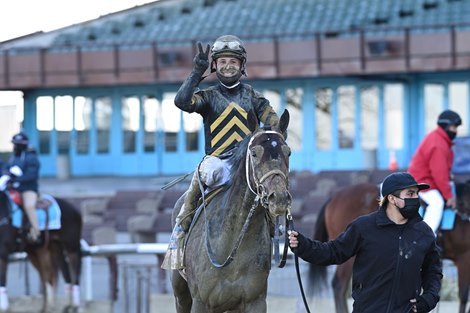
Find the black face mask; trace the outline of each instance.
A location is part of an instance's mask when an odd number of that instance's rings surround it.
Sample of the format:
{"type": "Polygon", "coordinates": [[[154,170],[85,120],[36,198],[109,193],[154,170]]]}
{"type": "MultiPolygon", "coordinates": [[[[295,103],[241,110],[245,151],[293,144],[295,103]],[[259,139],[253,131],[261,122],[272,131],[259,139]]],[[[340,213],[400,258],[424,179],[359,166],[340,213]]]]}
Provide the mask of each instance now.
{"type": "Polygon", "coordinates": [[[396,197],[403,200],[404,200],[405,204],[403,208],[398,208],[400,213],[404,218],[409,219],[417,215],[420,207],[420,203],[419,198],[402,198],[396,197]]]}
{"type": "Polygon", "coordinates": [[[446,133],[450,139],[450,140],[454,140],[457,134],[456,132],[448,130],[446,130],[446,133]]]}

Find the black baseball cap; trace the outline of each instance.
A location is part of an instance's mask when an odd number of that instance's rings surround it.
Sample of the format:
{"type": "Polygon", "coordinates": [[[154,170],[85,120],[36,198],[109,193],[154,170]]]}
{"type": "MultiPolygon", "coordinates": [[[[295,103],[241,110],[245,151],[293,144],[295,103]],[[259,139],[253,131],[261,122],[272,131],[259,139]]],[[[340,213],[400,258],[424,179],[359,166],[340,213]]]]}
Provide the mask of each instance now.
{"type": "Polygon", "coordinates": [[[391,174],[386,177],[381,185],[380,192],[381,190],[381,197],[385,197],[394,192],[398,190],[402,190],[411,187],[416,186],[420,190],[428,189],[430,186],[427,184],[421,183],[417,183],[413,176],[406,172],[396,172],[391,174]]]}

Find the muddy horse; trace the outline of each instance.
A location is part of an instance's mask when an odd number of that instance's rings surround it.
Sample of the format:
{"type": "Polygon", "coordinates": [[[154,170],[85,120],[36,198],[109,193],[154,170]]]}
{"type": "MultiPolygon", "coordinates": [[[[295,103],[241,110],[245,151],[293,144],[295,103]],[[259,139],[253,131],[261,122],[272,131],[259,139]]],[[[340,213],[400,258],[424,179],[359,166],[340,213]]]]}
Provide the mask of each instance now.
{"type": "MultiPolygon", "coordinates": [[[[266,312],[267,280],[271,268],[273,219],[285,216],[291,200],[288,188],[288,181],[290,149],[286,143],[284,135],[288,126],[289,116],[287,111],[281,116],[279,129],[268,130],[259,128],[256,118],[253,114],[248,114],[248,126],[252,134],[241,141],[233,157],[230,183],[208,203],[200,213],[196,213],[195,221],[190,231],[185,250],[185,280],[179,271],[172,271],[172,282],[176,303],[176,311],[180,313],[227,312],[260,313],[266,312]]],[[[180,197],[175,206],[175,214],[179,211],[183,201],[180,197]]]]}

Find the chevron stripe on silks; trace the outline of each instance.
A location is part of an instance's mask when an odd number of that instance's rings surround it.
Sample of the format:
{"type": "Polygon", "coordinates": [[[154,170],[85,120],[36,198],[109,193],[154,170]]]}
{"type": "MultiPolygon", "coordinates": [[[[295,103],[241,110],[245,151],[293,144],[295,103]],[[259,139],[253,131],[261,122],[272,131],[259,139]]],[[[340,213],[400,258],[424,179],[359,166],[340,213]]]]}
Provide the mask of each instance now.
{"type": "Polygon", "coordinates": [[[233,101],[227,107],[210,126],[211,144],[212,155],[216,156],[221,154],[230,149],[234,144],[243,140],[250,132],[247,126],[247,112],[233,101]]]}

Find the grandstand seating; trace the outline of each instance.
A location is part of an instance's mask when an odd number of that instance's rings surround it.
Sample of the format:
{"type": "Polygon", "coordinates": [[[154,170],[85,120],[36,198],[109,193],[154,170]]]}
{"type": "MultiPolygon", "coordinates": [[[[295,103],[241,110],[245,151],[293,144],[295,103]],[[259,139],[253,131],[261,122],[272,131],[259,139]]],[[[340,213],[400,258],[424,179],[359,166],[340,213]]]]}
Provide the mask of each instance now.
{"type": "MultiPolygon", "coordinates": [[[[356,31],[363,28],[368,29],[368,34],[380,35],[397,33],[397,29],[386,29],[390,27],[413,27],[439,24],[443,25],[468,22],[470,11],[470,0],[380,0],[266,0],[262,1],[242,0],[223,0],[211,1],[185,0],[166,3],[155,2],[136,13],[124,15],[119,19],[113,16],[112,20],[104,22],[100,21],[98,26],[89,25],[72,32],[61,33],[55,40],[52,46],[58,46],[66,44],[80,45],[92,43],[99,44],[133,43],[145,41],[171,41],[175,44],[182,40],[206,38],[210,40],[223,33],[235,33],[249,41],[261,41],[267,36],[277,35],[291,39],[308,36],[315,32],[328,32],[332,35],[339,36],[357,35],[358,33],[341,33],[340,31],[356,31]],[[282,18],[285,13],[290,18],[282,18]]],[[[416,28],[417,33],[431,31],[429,27],[416,28]]],[[[470,25],[466,25],[464,29],[469,29],[470,25]]]]}

